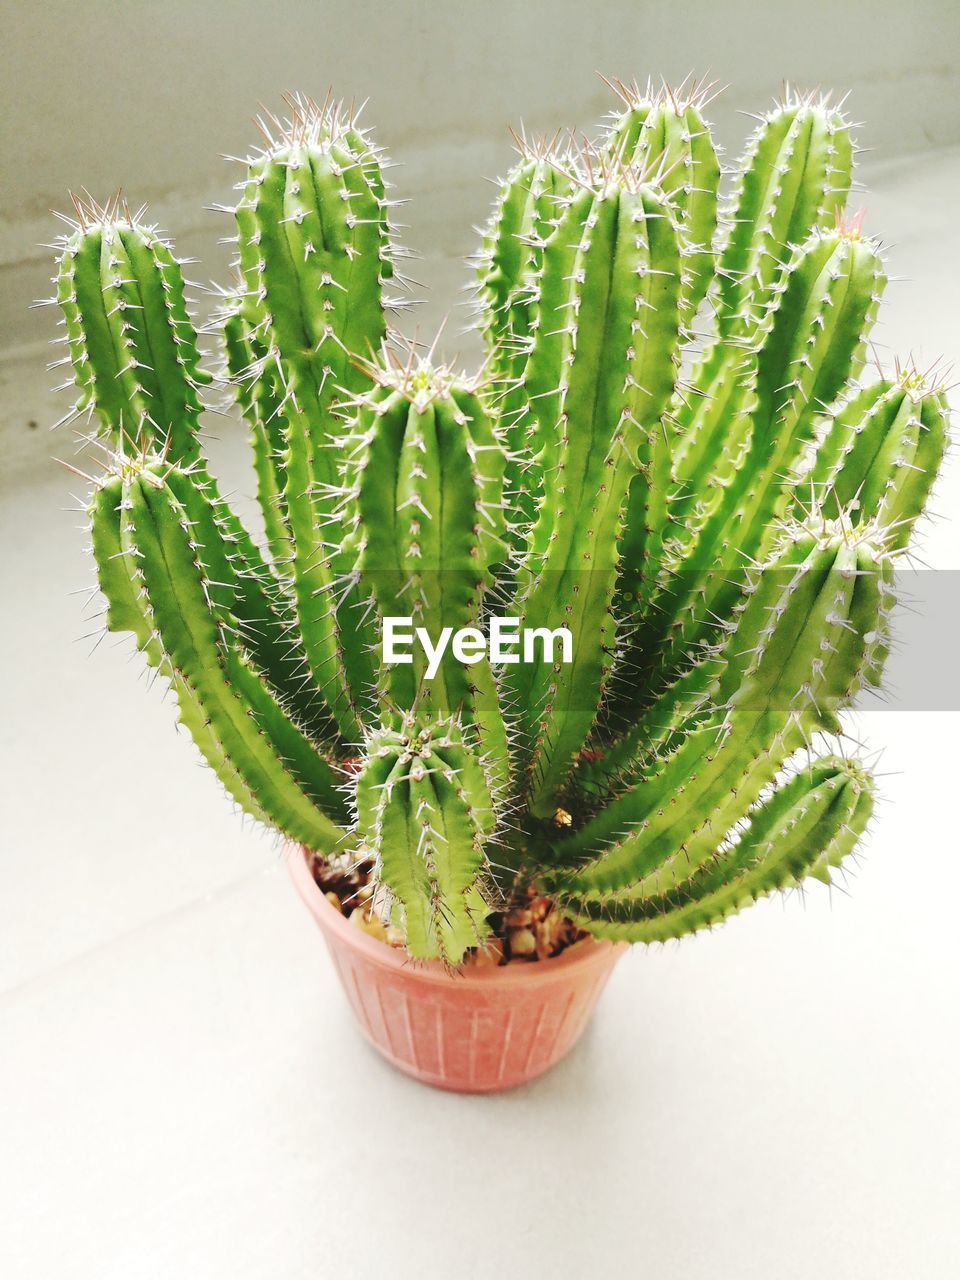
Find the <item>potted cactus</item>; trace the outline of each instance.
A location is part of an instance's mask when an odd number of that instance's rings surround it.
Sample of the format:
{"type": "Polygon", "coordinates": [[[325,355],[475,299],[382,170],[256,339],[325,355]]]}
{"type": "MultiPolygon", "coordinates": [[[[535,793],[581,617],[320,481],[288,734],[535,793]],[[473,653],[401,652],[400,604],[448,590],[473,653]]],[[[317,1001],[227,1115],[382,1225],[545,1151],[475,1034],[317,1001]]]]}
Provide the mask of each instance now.
{"type": "Polygon", "coordinates": [[[854,151],[845,117],[826,97],[789,95],[761,118],[728,193],[704,113],[710,91],[616,85],[613,118],[596,143],[522,141],[476,256],[478,321],[488,353],[482,372],[470,378],[395,338],[387,318],[403,285],[380,152],[341,104],[288,97],[286,119],[263,118],[264,143],[246,163],[235,208],[237,281],[218,300],[224,370],[205,372],[178,262],[167,240],[118,198],[103,208],[81,197],[60,248],[57,293],[78,399],[67,417],[88,424],[107,453],[90,498],[93,549],[109,630],[128,633],[175,694],[180,720],[236,805],[283,837],[292,877],[323,931],[365,1035],[399,1067],[432,1084],[473,1091],[508,1087],[544,1071],[575,1042],[623,945],[674,939],[713,925],[760,897],[811,877],[828,883],[869,823],[875,787],[864,765],[830,741],[858,690],[881,679],[896,564],[922,511],[945,447],[947,410],[941,385],[910,368],[858,382],[885,278],[879,248],[846,213],[854,151]],[[222,497],[199,442],[206,387],[228,385],[249,425],[263,530],[255,537],[222,497]]]}

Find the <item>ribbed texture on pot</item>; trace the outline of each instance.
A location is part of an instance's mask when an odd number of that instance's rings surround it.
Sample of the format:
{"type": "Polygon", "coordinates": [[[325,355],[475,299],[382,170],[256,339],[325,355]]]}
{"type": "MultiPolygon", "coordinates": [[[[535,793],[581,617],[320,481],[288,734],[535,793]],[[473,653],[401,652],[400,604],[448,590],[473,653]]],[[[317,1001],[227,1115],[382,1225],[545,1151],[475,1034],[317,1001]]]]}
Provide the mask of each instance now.
{"type": "Polygon", "coordinates": [[[327,902],[317,888],[298,845],[288,845],[285,856],[297,888],[321,928],[345,992],[366,1038],[390,1063],[424,1083],[460,1092],[492,1092],[524,1083],[549,1069],[571,1049],[588,1023],[604,985],[624,947],[586,940],[552,960],[467,971],[451,976],[438,963],[414,964],[403,953],[357,930],[327,902]]]}

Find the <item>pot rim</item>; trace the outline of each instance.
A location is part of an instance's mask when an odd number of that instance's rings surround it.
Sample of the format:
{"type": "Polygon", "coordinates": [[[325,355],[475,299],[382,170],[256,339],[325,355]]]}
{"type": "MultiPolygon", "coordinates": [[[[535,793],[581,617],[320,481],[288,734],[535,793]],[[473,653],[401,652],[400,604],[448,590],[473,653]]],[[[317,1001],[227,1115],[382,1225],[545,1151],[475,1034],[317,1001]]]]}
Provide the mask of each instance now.
{"type": "Polygon", "coordinates": [[[333,908],[317,885],[308,867],[306,847],[293,841],[284,843],[282,855],[299,894],[323,931],[349,949],[360,952],[381,967],[435,983],[487,987],[494,986],[535,985],[552,981],[560,971],[591,964],[605,967],[612,952],[625,951],[630,944],[589,936],[566,948],[557,956],[544,960],[480,968],[472,967],[453,973],[438,960],[416,960],[403,949],[394,947],[349,924],[349,919],[333,908]]]}

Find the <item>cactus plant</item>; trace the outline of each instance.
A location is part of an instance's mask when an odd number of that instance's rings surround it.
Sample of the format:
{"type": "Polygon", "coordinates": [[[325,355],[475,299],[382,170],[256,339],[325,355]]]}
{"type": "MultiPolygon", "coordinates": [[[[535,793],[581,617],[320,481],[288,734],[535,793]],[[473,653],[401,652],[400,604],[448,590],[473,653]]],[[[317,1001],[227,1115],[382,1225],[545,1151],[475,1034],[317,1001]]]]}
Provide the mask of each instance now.
{"type": "Polygon", "coordinates": [[[402,934],[411,956],[459,964],[527,894],[546,896],[577,929],[626,941],[666,940],[710,926],[757,898],[811,877],[828,882],[868,825],[875,785],[863,764],[825,743],[861,688],[881,678],[896,564],[922,511],[947,440],[943,388],[907,367],[866,386],[858,381],[885,278],[879,247],[846,212],[854,150],[843,112],[826,98],[791,94],[762,116],[725,201],[718,153],[704,115],[711,91],[615,85],[619,106],[597,142],[518,140],[519,162],[503,183],[475,265],[485,370],[470,378],[400,345],[387,320],[402,282],[381,153],[340,103],[289,97],[287,119],[268,118],[238,188],[236,283],[222,292],[223,374],[250,429],[265,536],[254,538],[220,494],[199,441],[207,385],[180,265],[166,239],[123,203],[80,200],[60,248],[57,293],[82,416],[110,453],[90,499],[93,550],[110,631],[127,632],[175,692],[181,720],[230,796],[252,817],[329,859],[373,863],[376,907],[402,934]],[[514,662],[483,650],[493,617],[510,618],[545,644],[514,662]],[[383,661],[385,618],[427,635],[438,660],[383,661]],[[545,645],[565,630],[573,640],[568,661],[545,645]],[[470,651],[441,646],[453,633],[467,638],[470,651]]]}

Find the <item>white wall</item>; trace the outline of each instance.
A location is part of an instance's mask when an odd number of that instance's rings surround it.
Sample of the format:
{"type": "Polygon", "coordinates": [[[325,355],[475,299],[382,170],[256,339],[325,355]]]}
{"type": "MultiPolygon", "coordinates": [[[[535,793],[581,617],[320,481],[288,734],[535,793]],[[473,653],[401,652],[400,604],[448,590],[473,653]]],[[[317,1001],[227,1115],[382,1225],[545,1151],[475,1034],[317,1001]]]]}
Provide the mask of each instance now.
{"type": "Polygon", "coordinates": [[[250,120],[259,98],[273,106],[288,87],[321,95],[330,82],[343,95],[371,98],[365,119],[377,125],[377,136],[406,167],[395,174],[400,194],[416,199],[408,211],[409,242],[428,253],[427,277],[436,258],[470,251],[471,224],[483,219],[492,191],[484,180],[510,164],[508,125],[523,119],[533,128],[552,129],[558,123],[589,129],[611,103],[596,71],[628,78],[706,72],[731,86],[713,109],[721,137],[735,149],[750,124],[737,110],[764,106],[784,78],[850,90],[854,117],[869,122],[860,135],[884,157],[960,142],[960,8],[954,0],[839,2],[608,0],[482,0],[448,4],[411,0],[258,0],[213,0],[209,3],[7,0],[0,7],[0,88],[5,100],[0,162],[6,186],[0,225],[0,347],[23,343],[45,332],[45,313],[24,314],[27,301],[45,291],[46,255],[35,244],[51,238],[50,206],[64,208],[67,188],[84,185],[100,196],[122,184],[132,200],[149,200],[156,216],[190,252],[204,251],[207,275],[219,269],[224,257],[211,244],[226,228],[201,205],[227,195],[232,173],[217,153],[242,153],[255,137],[250,120]]]}

